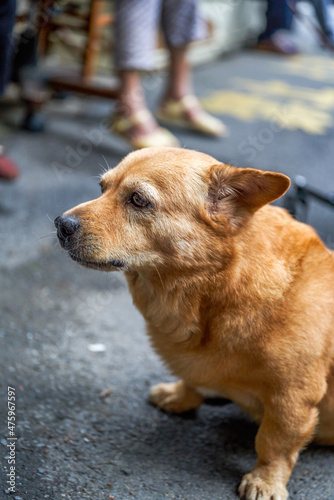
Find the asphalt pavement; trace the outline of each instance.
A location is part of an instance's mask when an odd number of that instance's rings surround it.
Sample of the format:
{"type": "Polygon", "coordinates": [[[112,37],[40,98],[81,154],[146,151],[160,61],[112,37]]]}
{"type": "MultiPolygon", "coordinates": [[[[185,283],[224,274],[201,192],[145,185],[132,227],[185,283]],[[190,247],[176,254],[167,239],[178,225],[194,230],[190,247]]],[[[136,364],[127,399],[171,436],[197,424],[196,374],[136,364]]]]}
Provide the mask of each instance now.
{"type": "MultiPolygon", "coordinates": [[[[166,415],[147,403],[149,385],[163,381],[173,380],[149,345],[143,320],[132,304],[122,273],[101,273],[83,268],[70,261],[57,242],[52,220],[66,209],[99,195],[98,177],[105,168],[114,167],[129,151],[129,147],[106,130],[106,120],[112,106],[105,100],[70,97],[63,101],[52,101],[47,107],[47,127],[45,133],[35,134],[16,130],[23,111],[18,107],[13,111],[3,105],[2,127],[7,132],[2,141],[23,172],[21,177],[13,184],[0,183],[0,310],[1,422],[0,447],[1,475],[0,498],[22,500],[82,500],[135,499],[142,500],[234,500],[239,479],[255,464],[254,439],[258,428],[235,404],[225,401],[204,404],[197,412],[182,417],[166,415]],[[15,427],[7,428],[9,385],[15,393],[15,427]],[[10,462],[15,459],[15,492],[10,493],[10,462]],[[8,445],[8,437],[15,438],[13,450],[8,445]]],[[[227,139],[210,139],[190,132],[173,129],[183,146],[208,153],[220,160],[242,167],[252,167],[283,172],[293,178],[303,174],[310,185],[325,191],[334,190],[334,80],[333,59],[326,54],[308,55],[285,59],[278,56],[244,51],[194,69],[196,90],[206,107],[222,117],[231,131],[227,139]]],[[[288,486],[291,500],[334,500],[334,449],[311,446],[301,454],[288,486]]],[[[334,248],[334,211],[322,203],[310,202],[307,218],[328,245],[334,248]]],[[[144,78],[150,105],[154,108],[165,79],[161,74],[144,78]]]]}

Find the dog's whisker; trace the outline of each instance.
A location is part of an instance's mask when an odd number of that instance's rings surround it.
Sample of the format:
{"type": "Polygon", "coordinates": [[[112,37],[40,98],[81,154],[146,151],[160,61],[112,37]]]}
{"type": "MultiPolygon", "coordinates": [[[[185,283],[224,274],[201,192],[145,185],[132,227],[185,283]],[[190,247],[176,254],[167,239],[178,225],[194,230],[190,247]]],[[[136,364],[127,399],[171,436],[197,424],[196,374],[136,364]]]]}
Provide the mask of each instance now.
{"type": "Polygon", "coordinates": [[[57,232],[56,231],[52,231],[51,233],[41,236],[37,238],[36,237],[36,241],[39,241],[46,238],[53,238],[57,236],[57,232]]]}
{"type": "Polygon", "coordinates": [[[106,164],[107,168],[105,171],[105,172],[109,170],[110,170],[111,167],[110,166],[105,156],[106,155],[102,155],[103,158],[106,164]]]}

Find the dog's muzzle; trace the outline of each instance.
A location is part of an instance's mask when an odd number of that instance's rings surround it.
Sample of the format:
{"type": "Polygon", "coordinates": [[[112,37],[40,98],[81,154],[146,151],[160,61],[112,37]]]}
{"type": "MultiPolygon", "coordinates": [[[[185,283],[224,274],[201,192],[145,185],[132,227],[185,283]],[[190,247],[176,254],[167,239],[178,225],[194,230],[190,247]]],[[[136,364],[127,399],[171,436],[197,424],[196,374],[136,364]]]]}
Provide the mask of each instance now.
{"type": "Polygon", "coordinates": [[[54,222],[55,226],[57,230],[57,235],[60,243],[63,248],[69,248],[74,237],[80,227],[80,221],[77,217],[73,216],[68,216],[64,215],[56,218],[54,222]]]}
{"type": "Polygon", "coordinates": [[[57,235],[61,246],[68,251],[70,258],[80,264],[95,269],[104,270],[121,269],[125,267],[125,264],[122,260],[116,259],[104,262],[95,261],[90,256],[86,254],[84,247],[80,243],[80,219],[72,215],[63,215],[56,218],[54,222],[57,231],[57,235]]]}

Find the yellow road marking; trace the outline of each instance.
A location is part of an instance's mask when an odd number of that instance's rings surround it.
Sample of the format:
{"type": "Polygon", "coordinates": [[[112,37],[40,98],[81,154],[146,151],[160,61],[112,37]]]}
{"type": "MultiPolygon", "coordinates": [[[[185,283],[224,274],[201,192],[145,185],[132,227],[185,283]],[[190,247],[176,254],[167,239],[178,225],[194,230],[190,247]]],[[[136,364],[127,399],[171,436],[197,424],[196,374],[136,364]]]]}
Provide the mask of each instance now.
{"type": "Polygon", "coordinates": [[[284,69],[287,73],[293,74],[297,76],[301,76],[312,80],[330,83],[334,83],[334,62],[332,56],[325,57],[325,56],[302,56],[297,56],[290,59],[285,62],[284,69]]]}
{"type": "Polygon", "coordinates": [[[271,68],[279,72],[281,76],[290,73],[311,79],[327,82],[322,88],[315,88],[289,83],[283,79],[274,79],[266,81],[246,78],[232,78],[233,90],[220,90],[201,100],[203,105],[209,112],[232,116],[240,120],[251,122],[257,120],[276,122],[283,128],[291,130],[299,129],[311,134],[325,134],[329,128],[334,126],[334,87],[330,87],[330,82],[334,80],[334,67],[332,58],[313,56],[301,56],[273,63],[271,68]]]}
{"type": "Polygon", "coordinates": [[[201,101],[204,107],[209,111],[213,113],[229,115],[237,118],[241,120],[250,122],[256,120],[275,121],[279,123],[281,127],[291,130],[301,129],[310,134],[324,134],[329,127],[333,126],[333,117],[327,112],[322,109],[318,109],[306,103],[297,100],[293,100],[283,103],[268,99],[255,94],[247,94],[239,92],[227,90],[228,91],[219,91],[206,98],[201,101]]]}
{"type": "Polygon", "coordinates": [[[291,85],[281,80],[273,80],[264,82],[260,82],[256,80],[236,78],[232,80],[239,86],[244,87],[247,91],[254,92],[261,94],[271,94],[280,97],[293,98],[301,100],[309,101],[320,108],[329,109],[329,108],[334,109],[334,88],[330,87],[326,87],[321,89],[308,88],[304,87],[291,85]]]}

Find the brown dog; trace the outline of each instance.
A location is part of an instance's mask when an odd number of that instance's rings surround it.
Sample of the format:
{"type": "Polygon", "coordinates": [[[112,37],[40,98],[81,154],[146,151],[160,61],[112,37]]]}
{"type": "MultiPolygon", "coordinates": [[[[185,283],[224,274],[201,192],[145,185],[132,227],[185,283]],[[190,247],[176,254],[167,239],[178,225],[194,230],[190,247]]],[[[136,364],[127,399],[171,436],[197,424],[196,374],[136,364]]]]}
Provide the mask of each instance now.
{"type": "Polygon", "coordinates": [[[176,383],[160,384],[150,390],[150,400],[159,407],[172,412],[182,412],[199,407],[206,395],[222,395],[235,401],[260,423],[255,445],[258,456],[256,467],[242,479],[239,489],[240,497],[250,500],[284,500],[288,497],[286,485],[301,448],[313,438],[322,443],[334,444],[334,254],[325,247],[313,229],[292,219],[285,210],[267,205],[282,195],[289,188],[289,179],[281,174],[248,169],[240,169],[219,163],[210,156],[187,150],[168,148],[150,148],[129,154],[116,168],[105,173],[101,180],[102,194],[100,198],[80,205],[55,220],[60,242],[74,260],[85,266],[105,271],[124,270],[135,304],[146,319],[148,333],[154,347],[180,381],[176,383]]]}

